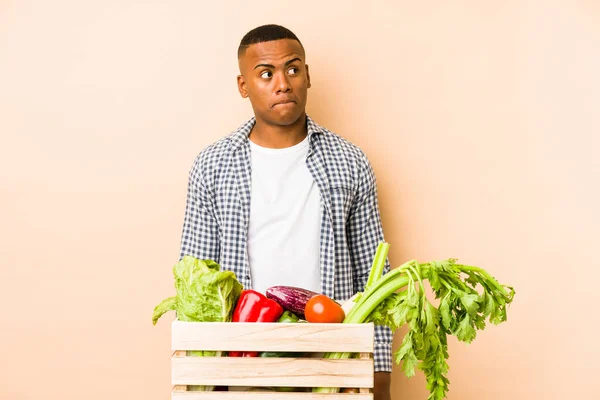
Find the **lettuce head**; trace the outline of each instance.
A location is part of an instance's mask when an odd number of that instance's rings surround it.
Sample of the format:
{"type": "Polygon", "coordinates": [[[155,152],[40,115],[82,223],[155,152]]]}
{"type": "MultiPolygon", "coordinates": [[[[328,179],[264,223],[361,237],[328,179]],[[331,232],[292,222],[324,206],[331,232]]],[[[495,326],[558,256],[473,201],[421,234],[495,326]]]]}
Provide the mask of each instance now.
{"type": "Polygon", "coordinates": [[[182,321],[205,322],[226,322],[231,321],[233,311],[242,289],[242,285],[237,281],[234,271],[221,271],[219,264],[211,260],[201,260],[189,255],[184,257],[172,267],[175,280],[176,296],[165,299],[155,307],[152,320],[153,324],[165,313],[172,310],[176,312],[177,318],[182,321]]]}

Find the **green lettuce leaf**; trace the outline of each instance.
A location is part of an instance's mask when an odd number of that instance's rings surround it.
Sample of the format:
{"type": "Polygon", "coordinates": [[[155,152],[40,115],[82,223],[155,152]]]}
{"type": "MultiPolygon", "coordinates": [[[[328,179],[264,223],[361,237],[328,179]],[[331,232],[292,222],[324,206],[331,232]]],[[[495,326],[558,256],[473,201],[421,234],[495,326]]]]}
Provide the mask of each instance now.
{"type": "Polygon", "coordinates": [[[231,320],[233,310],[242,290],[242,285],[237,281],[234,271],[220,271],[220,265],[211,260],[200,260],[191,256],[185,256],[172,268],[175,280],[176,296],[166,299],[154,308],[153,324],[165,313],[170,310],[176,311],[177,317],[181,321],[204,322],[227,322],[231,320]]]}
{"type": "MultiPolygon", "coordinates": [[[[152,320],[154,325],[162,315],[171,310],[175,311],[178,319],[182,321],[195,322],[227,322],[231,321],[234,308],[243,288],[232,271],[220,271],[220,265],[212,260],[200,260],[191,256],[185,256],[172,268],[175,280],[176,296],[165,299],[155,307],[152,320]]],[[[222,352],[210,351],[188,351],[186,355],[195,356],[222,356],[222,352]]],[[[187,391],[212,391],[213,387],[189,385],[187,391]]]]}

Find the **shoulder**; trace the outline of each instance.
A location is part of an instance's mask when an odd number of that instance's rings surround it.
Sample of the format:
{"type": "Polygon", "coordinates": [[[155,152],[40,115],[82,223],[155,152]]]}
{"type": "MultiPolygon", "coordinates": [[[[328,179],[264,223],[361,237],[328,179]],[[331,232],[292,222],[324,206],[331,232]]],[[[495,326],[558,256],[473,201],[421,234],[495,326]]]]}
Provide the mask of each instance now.
{"type": "Polygon", "coordinates": [[[323,151],[325,160],[329,164],[335,164],[350,170],[354,178],[364,177],[366,175],[370,177],[373,173],[371,164],[365,152],[357,145],[347,139],[336,133],[311,121],[315,126],[315,130],[321,133],[319,140],[323,151]]]}
{"type": "Polygon", "coordinates": [[[253,123],[253,119],[251,119],[224,137],[209,145],[205,148],[195,157],[190,173],[190,178],[194,177],[206,184],[214,175],[228,166],[230,162],[235,149],[239,147],[247,138],[248,133],[251,128],[253,123]]]}
{"type": "Polygon", "coordinates": [[[206,184],[207,179],[214,171],[219,169],[220,165],[230,152],[230,142],[227,136],[211,144],[202,150],[195,158],[189,173],[189,178],[197,183],[206,184]]]}

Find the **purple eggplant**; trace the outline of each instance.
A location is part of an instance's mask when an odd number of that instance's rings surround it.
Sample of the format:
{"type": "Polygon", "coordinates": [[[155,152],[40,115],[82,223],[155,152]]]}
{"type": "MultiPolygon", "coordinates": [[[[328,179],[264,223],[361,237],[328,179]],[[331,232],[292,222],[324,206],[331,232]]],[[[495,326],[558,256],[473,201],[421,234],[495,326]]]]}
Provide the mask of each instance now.
{"type": "Polygon", "coordinates": [[[266,297],[275,301],[280,304],[283,308],[297,315],[304,320],[304,313],[306,305],[309,299],[318,294],[320,294],[306,289],[290,286],[274,286],[267,289],[266,293],[266,297]]]}

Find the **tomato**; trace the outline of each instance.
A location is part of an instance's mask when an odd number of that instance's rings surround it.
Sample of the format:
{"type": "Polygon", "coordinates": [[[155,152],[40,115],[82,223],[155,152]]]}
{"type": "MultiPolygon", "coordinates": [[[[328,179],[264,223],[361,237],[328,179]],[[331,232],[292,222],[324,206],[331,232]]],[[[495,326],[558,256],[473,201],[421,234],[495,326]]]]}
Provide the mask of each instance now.
{"type": "Polygon", "coordinates": [[[342,307],[333,300],[325,295],[320,294],[314,296],[308,300],[305,309],[305,317],[308,322],[319,323],[339,323],[343,322],[345,315],[342,307]]]}

